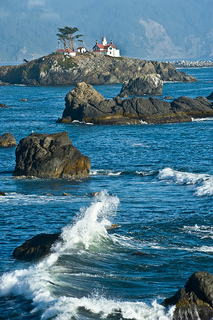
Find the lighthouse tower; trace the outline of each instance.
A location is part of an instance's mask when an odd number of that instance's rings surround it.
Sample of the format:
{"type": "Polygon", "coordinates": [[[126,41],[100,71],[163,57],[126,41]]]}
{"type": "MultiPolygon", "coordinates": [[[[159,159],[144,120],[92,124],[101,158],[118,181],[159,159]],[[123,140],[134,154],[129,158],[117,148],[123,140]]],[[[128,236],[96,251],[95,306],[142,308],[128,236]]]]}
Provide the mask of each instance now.
{"type": "Polygon", "coordinates": [[[102,41],[102,45],[106,46],[107,45],[107,41],[105,36],[103,36],[102,41]]]}

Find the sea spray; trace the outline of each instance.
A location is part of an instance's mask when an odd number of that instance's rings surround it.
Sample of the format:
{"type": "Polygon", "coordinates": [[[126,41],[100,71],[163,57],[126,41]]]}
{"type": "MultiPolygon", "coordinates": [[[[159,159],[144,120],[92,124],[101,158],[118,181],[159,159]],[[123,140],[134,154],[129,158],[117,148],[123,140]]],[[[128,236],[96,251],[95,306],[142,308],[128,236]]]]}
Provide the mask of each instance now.
{"type": "Polygon", "coordinates": [[[119,203],[119,199],[115,196],[111,196],[105,191],[101,191],[98,195],[94,197],[94,200],[91,205],[87,208],[82,208],[80,211],[80,216],[77,217],[73,223],[63,228],[62,234],[63,244],[57,244],[55,247],[55,251],[65,251],[69,249],[80,248],[88,250],[91,246],[95,246],[99,247],[101,241],[108,239],[108,234],[105,228],[111,226],[110,218],[116,215],[117,207],[119,203]]]}

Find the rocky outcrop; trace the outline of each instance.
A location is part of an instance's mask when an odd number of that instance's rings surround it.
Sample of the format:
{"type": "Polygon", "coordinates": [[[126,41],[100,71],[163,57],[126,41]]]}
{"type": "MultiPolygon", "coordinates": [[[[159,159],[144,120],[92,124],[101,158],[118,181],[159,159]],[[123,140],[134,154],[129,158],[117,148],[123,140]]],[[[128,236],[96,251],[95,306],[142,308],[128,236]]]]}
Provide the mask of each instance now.
{"type": "Polygon", "coordinates": [[[204,271],[200,272],[195,272],[188,280],[185,285],[185,289],[182,288],[177,291],[175,295],[170,298],[164,300],[163,305],[167,307],[172,305],[176,306],[173,317],[173,320],[197,320],[201,319],[204,320],[208,320],[212,319],[213,315],[213,275],[207,272],[204,271]]]}
{"type": "Polygon", "coordinates": [[[17,145],[16,142],[15,138],[12,133],[8,132],[10,133],[5,133],[1,136],[0,137],[0,147],[12,147],[17,145]]]}
{"type": "Polygon", "coordinates": [[[10,108],[4,104],[0,103],[0,108],[10,108]]]}
{"type": "Polygon", "coordinates": [[[16,259],[25,261],[29,261],[36,260],[42,258],[43,258],[50,253],[51,247],[56,241],[60,241],[60,233],[57,233],[53,234],[41,234],[37,235],[30,239],[26,241],[20,246],[16,248],[13,252],[13,257],[16,259]]]}
{"type": "Polygon", "coordinates": [[[140,124],[141,122],[152,123],[166,123],[191,121],[192,118],[208,117],[213,116],[213,103],[203,97],[199,97],[195,99],[185,97],[181,97],[170,102],[164,101],[150,97],[149,99],[137,97],[134,97],[130,99],[123,99],[116,97],[111,100],[107,100],[98,94],[95,93],[93,87],[84,83],[79,83],[73,90],[66,95],[65,100],[65,109],[62,116],[62,119],[59,118],[57,122],[67,123],[75,120],[87,122],[95,124],[140,124]]]}
{"type": "Polygon", "coordinates": [[[145,75],[138,77],[129,79],[129,80],[124,83],[121,89],[120,96],[123,97],[127,95],[139,95],[137,96],[146,95],[161,95],[162,93],[163,86],[163,82],[160,75],[152,74],[147,74],[149,75],[145,75]]]}
{"type": "Polygon", "coordinates": [[[149,74],[159,74],[162,81],[182,81],[186,82],[197,81],[197,79],[182,72],[178,72],[172,64],[163,62],[142,60],[124,57],[117,58],[99,54],[98,56],[93,53],[78,54],[74,57],[65,56],[60,53],[54,53],[18,66],[4,66],[0,67],[0,81],[7,82],[12,84],[39,85],[49,86],[60,85],[75,85],[79,82],[85,82],[91,84],[96,84],[100,85],[104,84],[121,83],[130,79],[131,78],[149,74]]]}
{"type": "Polygon", "coordinates": [[[213,100],[213,90],[212,92],[208,97],[207,95],[207,99],[212,100],[213,100]]]}
{"type": "Polygon", "coordinates": [[[21,140],[16,150],[16,165],[14,175],[34,176],[44,178],[52,177],[53,178],[72,178],[70,179],[84,178],[89,175],[91,163],[89,157],[82,155],[78,149],[74,147],[66,132],[60,132],[62,133],[46,134],[38,134],[34,133],[21,140]]]}

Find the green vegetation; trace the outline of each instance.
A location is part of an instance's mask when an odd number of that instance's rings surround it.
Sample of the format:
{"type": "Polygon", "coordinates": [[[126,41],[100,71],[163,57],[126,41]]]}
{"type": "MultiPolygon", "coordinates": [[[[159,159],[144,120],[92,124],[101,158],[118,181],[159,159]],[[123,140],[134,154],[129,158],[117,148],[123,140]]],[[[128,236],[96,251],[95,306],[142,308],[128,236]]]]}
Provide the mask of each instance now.
{"type": "Polygon", "coordinates": [[[74,49],[74,42],[76,41],[83,42],[83,40],[79,39],[84,35],[79,34],[75,35],[74,34],[79,31],[78,28],[74,27],[74,28],[66,26],[63,28],[58,28],[59,33],[55,35],[57,35],[59,40],[63,42],[64,46],[64,48],[67,48],[73,51],[74,49]]]}

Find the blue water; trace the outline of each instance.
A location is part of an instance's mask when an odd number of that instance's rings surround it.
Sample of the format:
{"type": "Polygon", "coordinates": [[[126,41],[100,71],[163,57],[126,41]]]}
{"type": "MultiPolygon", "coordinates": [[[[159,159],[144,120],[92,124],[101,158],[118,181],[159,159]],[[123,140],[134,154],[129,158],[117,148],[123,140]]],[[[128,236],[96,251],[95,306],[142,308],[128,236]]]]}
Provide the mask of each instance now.
{"type": "MultiPolygon", "coordinates": [[[[0,197],[0,275],[0,319],[138,319],[161,320],[172,319],[173,309],[166,309],[160,305],[164,299],[174,294],[186,281],[193,272],[204,270],[212,273],[213,255],[213,142],[213,119],[201,120],[188,123],[157,125],[94,126],[87,124],[56,124],[57,118],[62,116],[64,108],[64,97],[71,87],[36,87],[10,86],[0,88],[0,102],[8,105],[10,109],[0,109],[1,119],[0,133],[13,132],[17,142],[32,132],[45,133],[67,131],[74,145],[84,154],[91,158],[91,172],[89,178],[79,181],[55,179],[16,178],[12,176],[15,165],[15,148],[0,149],[0,190],[6,193],[6,197],[0,197]],[[51,254],[45,259],[37,263],[21,262],[13,259],[12,255],[13,249],[38,233],[62,232],[64,243],[54,247],[51,254]],[[121,226],[110,233],[105,228],[113,223],[121,226]],[[132,255],[136,250],[147,254],[140,256],[132,255]],[[95,191],[101,193],[97,196],[90,196],[95,191]],[[63,192],[69,193],[71,196],[63,196],[63,192]],[[24,97],[28,101],[19,101],[24,97]]],[[[199,83],[165,83],[161,98],[168,96],[178,97],[182,95],[193,97],[206,96],[213,91],[213,69],[183,69],[188,73],[198,77],[199,83]]],[[[105,98],[111,98],[119,93],[121,85],[95,86],[105,98]]]]}

